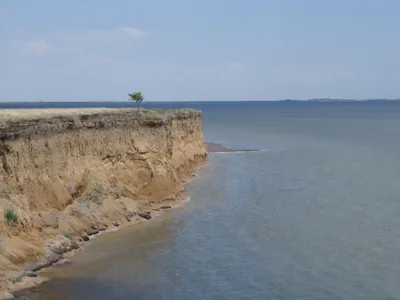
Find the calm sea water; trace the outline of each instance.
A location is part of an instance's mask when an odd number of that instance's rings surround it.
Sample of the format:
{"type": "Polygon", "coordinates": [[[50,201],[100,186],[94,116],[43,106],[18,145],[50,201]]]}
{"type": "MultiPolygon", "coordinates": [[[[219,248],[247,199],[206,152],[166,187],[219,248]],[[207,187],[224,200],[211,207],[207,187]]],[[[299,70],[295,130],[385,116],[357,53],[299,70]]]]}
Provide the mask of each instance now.
{"type": "Polygon", "coordinates": [[[211,153],[207,166],[198,171],[198,176],[186,186],[191,200],[187,205],[143,226],[100,236],[75,257],[72,264],[50,272],[52,280],[32,290],[18,294],[20,299],[175,299],[179,300],[194,299],[336,299],[400,299],[400,102],[299,103],[289,102],[259,103],[191,103],[147,104],[159,107],[194,107],[203,110],[203,129],[206,140],[239,149],[246,148],[266,150],[261,152],[229,153],[211,153]]]}

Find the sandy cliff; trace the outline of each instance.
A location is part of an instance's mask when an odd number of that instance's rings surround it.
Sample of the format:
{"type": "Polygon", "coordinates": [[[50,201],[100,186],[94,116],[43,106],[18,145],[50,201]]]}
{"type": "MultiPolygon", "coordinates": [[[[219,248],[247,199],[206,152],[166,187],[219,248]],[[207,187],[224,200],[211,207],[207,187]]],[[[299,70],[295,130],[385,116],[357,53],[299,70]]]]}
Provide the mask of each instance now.
{"type": "Polygon", "coordinates": [[[127,222],[131,222],[144,213],[183,199],[183,179],[191,175],[195,167],[205,159],[206,155],[201,128],[201,113],[191,110],[167,111],[142,111],[139,116],[135,110],[98,109],[94,110],[54,110],[6,111],[0,112],[0,290],[10,286],[10,282],[6,283],[6,275],[11,270],[36,269],[35,260],[43,264],[61,259],[63,251],[79,247],[89,234],[127,222]]]}

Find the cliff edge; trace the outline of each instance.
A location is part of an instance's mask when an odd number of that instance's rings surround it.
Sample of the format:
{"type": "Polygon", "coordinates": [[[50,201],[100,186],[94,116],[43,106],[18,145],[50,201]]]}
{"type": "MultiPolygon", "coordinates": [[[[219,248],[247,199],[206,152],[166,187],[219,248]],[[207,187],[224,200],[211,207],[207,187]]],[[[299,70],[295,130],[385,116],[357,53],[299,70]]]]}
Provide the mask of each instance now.
{"type": "Polygon", "coordinates": [[[23,270],[29,274],[62,258],[64,252],[78,248],[91,234],[142,218],[147,219],[151,217],[151,211],[169,207],[183,198],[183,182],[207,156],[201,129],[201,113],[194,110],[143,110],[139,113],[131,109],[74,109],[62,110],[49,109],[45,110],[0,110],[0,291],[15,288],[23,270]],[[18,274],[14,279],[7,275],[13,270],[18,274]]]}

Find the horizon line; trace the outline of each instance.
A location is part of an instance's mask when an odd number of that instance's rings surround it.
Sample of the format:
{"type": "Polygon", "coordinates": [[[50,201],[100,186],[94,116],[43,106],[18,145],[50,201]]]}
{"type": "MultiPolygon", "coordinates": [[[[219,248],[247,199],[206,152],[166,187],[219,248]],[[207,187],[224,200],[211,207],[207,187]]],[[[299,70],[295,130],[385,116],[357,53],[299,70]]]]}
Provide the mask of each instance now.
{"type": "MultiPolygon", "coordinates": [[[[163,103],[192,102],[230,102],[283,102],[287,101],[310,102],[345,102],[343,101],[351,102],[374,101],[400,101],[400,98],[367,98],[363,99],[331,98],[321,98],[299,99],[289,99],[271,100],[192,100],[188,101],[184,100],[145,100],[142,104],[149,103],[163,103]]],[[[82,100],[74,101],[53,101],[42,100],[38,101],[0,101],[0,105],[8,103],[130,103],[134,103],[130,100],[94,100],[80,101],[82,100]]]]}

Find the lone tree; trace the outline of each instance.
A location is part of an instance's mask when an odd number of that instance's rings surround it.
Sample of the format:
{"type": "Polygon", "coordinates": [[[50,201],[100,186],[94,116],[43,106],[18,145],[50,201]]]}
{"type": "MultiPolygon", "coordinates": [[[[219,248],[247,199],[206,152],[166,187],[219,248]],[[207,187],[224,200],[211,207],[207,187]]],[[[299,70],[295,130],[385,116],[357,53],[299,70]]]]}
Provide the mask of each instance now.
{"type": "Polygon", "coordinates": [[[130,98],[130,100],[135,101],[138,107],[138,110],[137,108],[138,112],[140,108],[140,104],[144,99],[144,97],[142,93],[140,92],[136,92],[128,94],[130,98]]]}

